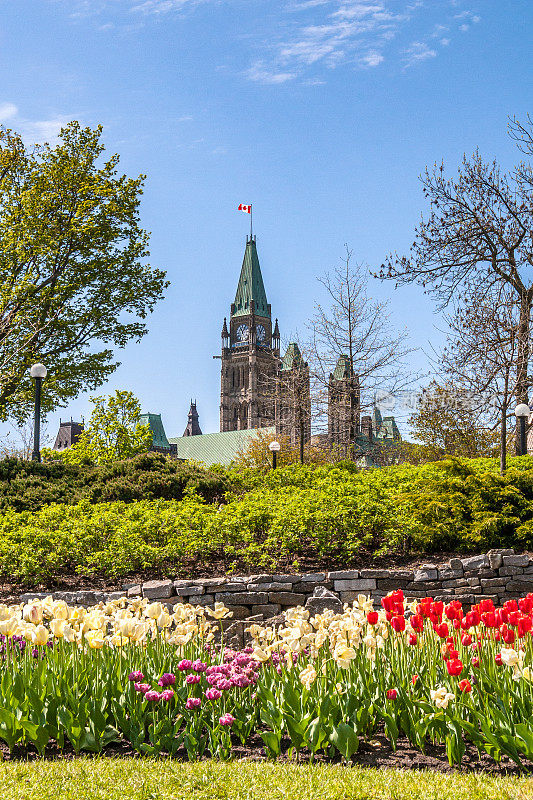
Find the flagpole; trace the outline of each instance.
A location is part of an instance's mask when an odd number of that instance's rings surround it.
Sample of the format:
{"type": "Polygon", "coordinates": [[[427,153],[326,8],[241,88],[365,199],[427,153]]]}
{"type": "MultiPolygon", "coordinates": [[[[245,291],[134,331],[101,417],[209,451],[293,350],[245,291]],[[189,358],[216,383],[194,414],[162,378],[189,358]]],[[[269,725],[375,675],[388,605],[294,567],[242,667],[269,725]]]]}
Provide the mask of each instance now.
{"type": "Polygon", "coordinates": [[[251,230],[250,236],[251,241],[253,237],[253,217],[252,210],[253,212],[252,204],[250,204],[250,232],[251,230]]]}

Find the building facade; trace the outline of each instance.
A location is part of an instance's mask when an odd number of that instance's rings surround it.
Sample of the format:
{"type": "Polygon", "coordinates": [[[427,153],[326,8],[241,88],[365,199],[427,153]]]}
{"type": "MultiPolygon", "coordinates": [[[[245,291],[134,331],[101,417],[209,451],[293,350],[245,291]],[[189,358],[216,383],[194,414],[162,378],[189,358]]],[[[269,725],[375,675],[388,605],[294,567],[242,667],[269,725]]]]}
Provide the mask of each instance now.
{"type": "Polygon", "coordinates": [[[269,427],[275,422],[275,404],[273,400],[280,357],[280,336],[277,319],[273,327],[271,316],[271,307],[267,300],[258,257],[255,237],[247,237],[245,252],[234,302],[231,306],[229,325],[225,317],[222,329],[220,422],[220,432],[269,427]]]}

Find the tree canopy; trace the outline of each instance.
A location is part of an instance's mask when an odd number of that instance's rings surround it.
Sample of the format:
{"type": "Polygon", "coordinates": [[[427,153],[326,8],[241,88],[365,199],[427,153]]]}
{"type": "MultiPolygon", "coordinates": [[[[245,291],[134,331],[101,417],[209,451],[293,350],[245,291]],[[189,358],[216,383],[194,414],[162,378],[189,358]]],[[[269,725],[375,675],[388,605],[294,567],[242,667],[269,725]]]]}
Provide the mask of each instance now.
{"type": "Polygon", "coordinates": [[[99,396],[91,398],[94,405],[89,422],[79,439],[73,446],[59,453],[50,450],[44,454],[46,458],[59,457],[72,464],[103,464],[129,458],[150,449],[153,438],[149,425],[139,424],[141,410],[139,400],[128,390],[117,390],[114,395],[106,397],[99,396]]]}
{"type": "Polygon", "coordinates": [[[82,391],[98,388],[118,366],[112,349],[124,347],[130,339],[138,340],[148,332],[144,320],[153,309],[167,285],[164,271],[150,267],[145,260],[148,255],[148,233],[140,227],[139,208],[145,177],[131,178],[118,172],[119,155],[103,160],[102,128],[85,128],[75,121],[63,128],[55,145],[44,144],[28,148],[17,133],[0,129],[0,420],[11,416],[22,422],[30,413],[32,388],[28,367],[37,360],[49,368],[43,396],[43,412],[51,411],[82,391]]]}

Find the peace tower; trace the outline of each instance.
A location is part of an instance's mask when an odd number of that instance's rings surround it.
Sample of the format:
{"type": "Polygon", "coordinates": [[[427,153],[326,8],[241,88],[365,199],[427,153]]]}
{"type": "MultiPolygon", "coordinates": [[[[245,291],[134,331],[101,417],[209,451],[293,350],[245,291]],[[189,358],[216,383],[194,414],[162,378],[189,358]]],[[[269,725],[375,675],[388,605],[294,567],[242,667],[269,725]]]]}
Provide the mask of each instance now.
{"type": "Polygon", "coordinates": [[[220,432],[269,427],[275,425],[275,395],[276,379],[280,357],[280,335],[277,319],[272,329],[271,307],[267,300],[257,252],[255,235],[247,238],[241,271],[234,302],[231,306],[229,326],[225,317],[222,330],[220,432]]]}

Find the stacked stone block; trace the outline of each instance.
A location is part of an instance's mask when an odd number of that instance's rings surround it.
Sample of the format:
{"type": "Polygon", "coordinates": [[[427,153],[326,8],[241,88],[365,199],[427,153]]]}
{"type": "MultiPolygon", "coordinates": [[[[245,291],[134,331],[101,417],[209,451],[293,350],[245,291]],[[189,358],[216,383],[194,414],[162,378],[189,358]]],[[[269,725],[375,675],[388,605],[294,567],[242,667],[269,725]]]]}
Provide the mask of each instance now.
{"type": "MultiPolygon", "coordinates": [[[[125,584],[120,591],[105,593],[99,591],[53,592],[54,599],[62,599],[69,603],[88,606],[126,595],[130,598],[143,596],[150,601],[159,601],[171,607],[178,602],[191,603],[195,605],[213,606],[215,602],[223,602],[233,613],[233,620],[269,620],[291,606],[306,606],[315,611],[328,607],[340,611],[344,603],[351,603],[361,594],[373,596],[377,604],[390,591],[401,588],[408,599],[416,599],[428,596],[448,602],[458,598],[467,607],[489,597],[497,604],[522,596],[533,590],[533,557],[528,554],[517,554],[511,549],[490,551],[486,554],[451,559],[445,564],[427,563],[413,569],[368,569],[292,574],[264,574],[196,579],[154,580],[139,584],[125,584]]],[[[47,595],[28,592],[20,597],[22,601],[47,595]]]]}

